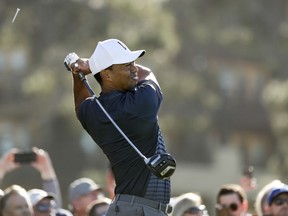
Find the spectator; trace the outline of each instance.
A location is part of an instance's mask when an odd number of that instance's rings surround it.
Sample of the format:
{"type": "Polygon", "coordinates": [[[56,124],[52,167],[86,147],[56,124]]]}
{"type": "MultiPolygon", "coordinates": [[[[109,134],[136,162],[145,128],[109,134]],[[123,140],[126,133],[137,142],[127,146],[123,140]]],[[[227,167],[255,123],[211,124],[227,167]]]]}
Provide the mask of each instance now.
{"type": "Polygon", "coordinates": [[[4,191],[0,189],[0,200],[4,195],[4,191]]]}
{"type": "Polygon", "coordinates": [[[51,216],[56,214],[56,204],[55,199],[53,195],[49,195],[46,191],[38,189],[33,189],[28,191],[28,194],[30,198],[34,212],[34,215],[37,216],[47,216],[51,215],[51,216]]]}
{"type": "MultiPolygon", "coordinates": [[[[4,191],[0,189],[0,201],[1,203],[1,199],[4,195],[4,191]]],[[[0,216],[1,216],[1,212],[0,212],[0,216]]],[[[1,211],[1,208],[0,210],[1,211]]]]}
{"type": "Polygon", "coordinates": [[[53,166],[52,162],[48,153],[42,149],[41,149],[34,147],[32,150],[36,153],[37,157],[35,162],[31,163],[31,166],[38,170],[41,176],[43,190],[44,190],[49,193],[54,194],[54,197],[56,202],[56,206],[60,208],[62,207],[62,198],[61,191],[56,173],[53,166]]]}
{"type": "Polygon", "coordinates": [[[280,180],[273,180],[273,181],[264,186],[258,193],[256,197],[255,203],[254,206],[256,212],[258,216],[265,216],[270,215],[270,209],[269,205],[267,201],[267,197],[268,193],[272,190],[272,188],[278,185],[283,184],[280,180]]]}
{"type": "Polygon", "coordinates": [[[254,176],[254,168],[253,166],[249,166],[243,169],[242,175],[240,179],[240,184],[241,186],[244,190],[246,192],[256,189],[257,185],[257,180],[254,176]]]}
{"type": "Polygon", "coordinates": [[[104,197],[104,192],[102,188],[98,185],[91,179],[87,178],[79,178],[74,181],[70,184],[68,194],[69,204],[69,208],[72,212],[74,216],[86,216],[86,213],[88,205],[93,201],[98,199],[102,197],[104,197]]]}
{"type": "Polygon", "coordinates": [[[88,206],[87,209],[87,216],[105,216],[106,213],[108,209],[111,202],[111,199],[110,199],[106,197],[101,197],[103,198],[100,198],[91,202],[88,206]]]}
{"type": "Polygon", "coordinates": [[[115,195],[114,191],[115,189],[115,180],[113,172],[111,168],[111,167],[110,165],[107,169],[106,174],[106,191],[108,192],[110,200],[111,199],[113,199],[115,195]]]}
{"type": "Polygon", "coordinates": [[[173,210],[171,216],[208,216],[208,213],[206,209],[205,205],[202,204],[202,197],[195,193],[185,193],[175,198],[173,204],[173,210]]]}
{"type": "Polygon", "coordinates": [[[267,199],[270,209],[270,215],[273,216],[288,216],[288,185],[284,184],[282,184],[273,188],[269,193],[267,197],[267,199]]]}
{"type": "MultiPolygon", "coordinates": [[[[36,155],[35,160],[29,163],[28,164],[30,165],[34,168],[40,173],[44,190],[55,195],[55,199],[56,201],[57,207],[62,207],[62,199],[61,192],[58,180],[53,166],[50,157],[48,153],[42,149],[36,148],[38,147],[33,147],[32,150],[36,155]]],[[[16,148],[12,148],[12,149],[5,153],[0,160],[0,183],[2,182],[1,181],[7,173],[19,168],[24,164],[28,163],[21,163],[15,162],[15,154],[21,152],[20,150],[16,148]]]]}
{"type": "Polygon", "coordinates": [[[247,214],[248,208],[248,203],[245,191],[244,190],[240,185],[234,184],[226,184],[221,187],[217,195],[217,201],[216,210],[218,210],[218,215],[221,211],[222,216],[224,214],[230,216],[243,216],[252,215],[248,213],[247,214]]]}
{"type": "Polygon", "coordinates": [[[0,215],[3,216],[31,216],[34,214],[31,202],[27,192],[25,189],[18,185],[13,185],[4,190],[4,194],[0,201],[0,215]]]}
{"type": "Polygon", "coordinates": [[[59,208],[57,208],[54,195],[52,194],[50,194],[43,190],[39,189],[32,189],[28,191],[28,192],[33,208],[35,216],[72,216],[71,212],[70,212],[67,210],[59,208]]]}
{"type": "Polygon", "coordinates": [[[12,149],[4,154],[1,158],[0,161],[0,184],[7,173],[12,171],[21,166],[20,165],[20,164],[14,162],[14,154],[18,152],[19,150],[15,148],[12,149]]]}

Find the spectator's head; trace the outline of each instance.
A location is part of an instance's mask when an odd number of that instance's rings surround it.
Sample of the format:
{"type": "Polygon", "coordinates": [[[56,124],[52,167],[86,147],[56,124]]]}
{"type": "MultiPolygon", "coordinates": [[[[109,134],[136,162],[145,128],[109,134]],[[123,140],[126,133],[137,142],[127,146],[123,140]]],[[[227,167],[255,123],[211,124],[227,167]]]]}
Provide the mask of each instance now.
{"type": "Polygon", "coordinates": [[[110,199],[106,197],[103,197],[93,201],[88,205],[87,210],[87,216],[104,216],[106,213],[108,209],[111,202],[111,199],[110,199]]]}
{"type": "Polygon", "coordinates": [[[55,216],[56,212],[56,204],[55,199],[53,195],[49,194],[45,191],[40,189],[32,189],[28,191],[28,192],[33,208],[35,216],[55,216]]]}
{"type": "Polygon", "coordinates": [[[248,208],[248,203],[245,191],[243,189],[240,185],[234,184],[226,184],[221,187],[218,193],[217,197],[217,201],[218,207],[222,208],[227,210],[227,214],[230,216],[238,216],[243,215],[247,212],[248,208]]]}
{"type": "Polygon", "coordinates": [[[73,215],[82,215],[86,214],[86,210],[89,204],[93,201],[98,199],[105,196],[104,195],[103,189],[92,180],[88,178],[81,178],[74,181],[70,184],[68,193],[69,205],[70,210],[75,214],[73,215]]]}
{"type": "Polygon", "coordinates": [[[267,197],[267,200],[270,207],[270,210],[271,216],[288,216],[288,185],[284,184],[274,187],[271,191],[270,191],[267,197]]]}
{"type": "Polygon", "coordinates": [[[174,216],[202,216],[207,215],[207,211],[205,207],[202,203],[202,199],[201,198],[198,194],[192,193],[185,193],[175,198],[173,202],[173,210],[171,215],[174,216]]]}
{"type": "Polygon", "coordinates": [[[68,210],[62,208],[57,208],[56,215],[57,216],[73,216],[73,214],[68,210]]]}
{"type": "Polygon", "coordinates": [[[267,196],[269,193],[275,186],[283,184],[281,181],[277,180],[273,180],[273,181],[264,186],[258,193],[256,197],[255,203],[254,208],[255,206],[255,210],[258,216],[263,216],[270,215],[270,208],[268,203],[267,196]]]}
{"type": "Polygon", "coordinates": [[[18,185],[13,185],[4,190],[4,194],[0,201],[0,215],[3,216],[32,216],[33,214],[33,210],[32,205],[26,190],[20,186],[18,185]]]}

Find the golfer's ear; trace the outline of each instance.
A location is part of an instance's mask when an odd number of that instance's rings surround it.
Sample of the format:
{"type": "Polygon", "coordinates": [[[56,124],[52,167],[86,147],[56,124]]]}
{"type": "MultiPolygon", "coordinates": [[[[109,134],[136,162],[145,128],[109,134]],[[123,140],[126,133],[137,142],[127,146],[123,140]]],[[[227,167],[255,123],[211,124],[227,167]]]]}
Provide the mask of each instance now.
{"type": "Polygon", "coordinates": [[[101,71],[100,74],[102,80],[110,80],[111,79],[110,70],[104,69],[106,70],[101,71]]]}

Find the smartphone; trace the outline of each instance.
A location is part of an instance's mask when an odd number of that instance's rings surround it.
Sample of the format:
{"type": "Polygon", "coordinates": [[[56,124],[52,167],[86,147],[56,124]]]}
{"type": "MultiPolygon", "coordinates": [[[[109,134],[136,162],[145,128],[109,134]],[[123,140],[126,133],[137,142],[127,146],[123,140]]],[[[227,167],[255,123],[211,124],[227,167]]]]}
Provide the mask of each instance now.
{"type": "Polygon", "coordinates": [[[14,162],[17,163],[30,163],[36,161],[36,153],[32,151],[28,151],[30,152],[19,152],[14,154],[14,162]]]}

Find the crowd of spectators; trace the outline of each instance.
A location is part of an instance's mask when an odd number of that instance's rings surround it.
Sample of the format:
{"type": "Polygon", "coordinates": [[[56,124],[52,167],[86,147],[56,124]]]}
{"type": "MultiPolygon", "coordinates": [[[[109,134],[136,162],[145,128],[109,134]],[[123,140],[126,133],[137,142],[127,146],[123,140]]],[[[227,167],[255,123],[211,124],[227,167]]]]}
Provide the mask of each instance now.
{"type": "MultiPolygon", "coordinates": [[[[67,208],[62,208],[62,195],[58,180],[52,162],[48,153],[44,150],[36,147],[32,150],[36,158],[24,159],[32,161],[20,162],[15,159],[15,155],[20,151],[14,148],[4,154],[0,160],[0,183],[7,173],[17,169],[23,165],[23,163],[28,163],[40,173],[42,184],[42,188],[35,188],[27,190],[20,185],[11,185],[4,189],[0,189],[0,216],[99,216],[104,216],[108,208],[114,197],[113,190],[115,184],[112,171],[108,168],[106,177],[107,187],[104,189],[90,178],[84,177],[76,179],[69,184],[67,197],[69,202],[67,208]]],[[[259,189],[253,206],[252,207],[253,211],[249,213],[249,203],[247,199],[247,191],[256,189],[255,177],[248,172],[241,178],[239,183],[223,184],[219,189],[215,201],[215,212],[208,212],[201,194],[192,191],[173,197],[171,197],[170,204],[173,208],[169,216],[207,216],[211,215],[220,216],[288,216],[288,185],[276,179],[268,183],[263,187],[259,189]]]]}

